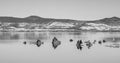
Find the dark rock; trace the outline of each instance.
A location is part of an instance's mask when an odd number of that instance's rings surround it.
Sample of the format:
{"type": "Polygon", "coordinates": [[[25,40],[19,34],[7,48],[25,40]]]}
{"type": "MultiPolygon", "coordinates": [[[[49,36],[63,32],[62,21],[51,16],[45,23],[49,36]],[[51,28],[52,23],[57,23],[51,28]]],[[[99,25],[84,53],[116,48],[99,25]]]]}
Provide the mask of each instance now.
{"type": "Polygon", "coordinates": [[[88,50],[93,44],[89,41],[87,41],[85,42],[87,47],[88,47],[88,50]]]}
{"type": "Polygon", "coordinates": [[[98,41],[94,40],[93,43],[94,44],[98,41]]]}
{"type": "Polygon", "coordinates": [[[107,40],[103,40],[103,43],[107,42],[105,41],[107,40]]]}
{"type": "Polygon", "coordinates": [[[102,42],[100,41],[97,42],[100,44],[102,44],[102,42]]]}
{"type": "Polygon", "coordinates": [[[40,47],[42,43],[41,40],[37,40],[36,43],[37,46],[40,47]]]}
{"type": "Polygon", "coordinates": [[[61,43],[61,41],[59,41],[55,36],[52,41],[52,45],[55,50],[61,43]]]}
{"type": "Polygon", "coordinates": [[[25,42],[24,40],[23,44],[27,44],[26,40],[25,42]]]}
{"type": "Polygon", "coordinates": [[[70,39],[70,42],[73,42],[73,39],[70,39]]]}
{"type": "Polygon", "coordinates": [[[77,49],[83,50],[82,49],[82,45],[83,47],[82,42],[82,40],[78,40],[76,44],[77,49]]]}

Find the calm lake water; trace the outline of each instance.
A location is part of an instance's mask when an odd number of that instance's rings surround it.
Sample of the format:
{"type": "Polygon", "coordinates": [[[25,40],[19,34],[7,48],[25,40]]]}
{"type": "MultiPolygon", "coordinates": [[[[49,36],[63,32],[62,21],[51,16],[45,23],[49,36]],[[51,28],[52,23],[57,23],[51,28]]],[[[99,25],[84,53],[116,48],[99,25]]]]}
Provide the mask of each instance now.
{"type": "Polygon", "coordinates": [[[120,32],[0,32],[0,63],[120,63],[120,59],[119,61],[120,55],[120,32]],[[59,45],[55,50],[52,46],[52,40],[55,36],[60,42],[61,40],[61,45],[59,45]],[[81,49],[77,49],[76,44],[78,40],[82,40],[83,44],[81,49]],[[40,40],[45,43],[43,44],[39,47],[37,47],[35,43],[39,38],[40,40]],[[89,49],[87,45],[86,47],[86,41],[90,41],[92,45],[89,49]],[[25,41],[28,43],[26,44],[22,43],[25,41]],[[70,42],[70,40],[71,39],[74,41],[70,42]],[[102,41],[105,40],[104,42],[102,41]]]}

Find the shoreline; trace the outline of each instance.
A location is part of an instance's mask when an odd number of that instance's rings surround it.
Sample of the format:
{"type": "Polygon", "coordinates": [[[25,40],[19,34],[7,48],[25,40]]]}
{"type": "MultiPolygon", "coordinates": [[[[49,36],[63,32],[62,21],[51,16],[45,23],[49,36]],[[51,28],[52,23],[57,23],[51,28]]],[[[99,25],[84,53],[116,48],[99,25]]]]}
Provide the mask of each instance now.
{"type": "Polygon", "coordinates": [[[39,30],[0,30],[0,32],[120,32],[120,30],[82,30],[78,29],[80,30],[76,29],[78,30],[74,29],[41,29],[39,30]]]}

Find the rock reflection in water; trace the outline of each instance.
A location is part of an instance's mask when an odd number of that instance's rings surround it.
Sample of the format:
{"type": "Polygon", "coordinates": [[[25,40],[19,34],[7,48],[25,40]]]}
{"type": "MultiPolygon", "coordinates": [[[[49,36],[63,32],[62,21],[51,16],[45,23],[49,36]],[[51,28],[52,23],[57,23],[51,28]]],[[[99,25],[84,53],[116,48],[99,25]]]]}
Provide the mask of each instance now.
{"type": "MultiPolygon", "coordinates": [[[[81,50],[85,47],[87,47],[89,49],[93,46],[97,44],[102,45],[103,45],[108,42],[106,40],[102,40],[96,41],[98,40],[90,41],[91,40],[86,41],[78,40],[76,44],[77,49],[80,50],[81,50]],[[84,47],[83,48],[83,46],[84,46],[84,47]]],[[[52,45],[55,50],[61,43],[61,41],[59,41],[55,36],[52,41],[52,45]]],[[[43,44],[45,43],[40,40],[35,41],[37,42],[27,42],[25,41],[22,43],[26,45],[27,43],[37,45],[35,46],[39,47],[43,44]]],[[[116,48],[120,48],[120,44],[116,43],[111,44],[107,43],[109,44],[105,45],[105,47],[116,48]]]]}
{"type": "Polygon", "coordinates": [[[36,44],[38,47],[42,46],[40,45],[44,43],[40,41],[42,40],[38,40],[37,39],[36,44]]]}
{"type": "MultiPolygon", "coordinates": [[[[42,41],[51,42],[51,38],[53,40],[52,42],[52,46],[55,50],[61,43],[62,42],[66,42],[67,40],[69,44],[71,41],[71,45],[73,43],[77,44],[74,46],[77,46],[77,49],[82,50],[85,48],[83,47],[88,47],[86,48],[91,49],[92,46],[100,44],[99,45],[101,46],[107,44],[106,46],[108,47],[109,43],[111,48],[112,47],[110,43],[117,43],[119,44],[120,40],[120,34],[116,33],[118,34],[102,33],[93,33],[85,32],[87,33],[81,32],[1,32],[0,34],[0,38],[1,42],[0,43],[9,43],[13,41],[10,40],[17,40],[15,41],[13,42],[19,42],[18,40],[20,40],[21,42],[22,39],[26,41],[27,42],[23,42],[23,44],[33,44],[37,46],[38,47],[40,47],[41,46],[43,42],[40,41],[42,41]],[[30,42],[27,40],[30,40],[34,42],[30,42]],[[35,40],[38,39],[40,40],[35,40]],[[62,40],[57,40],[60,39],[62,40]],[[5,40],[7,41],[2,41],[5,40]],[[92,38],[91,36],[92,34],[92,38]],[[34,40],[36,41],[33,41],[34,40]]],[[[119,47],[119,45],[115,45],[113,46],[118,47],[119,47]]]]}
{"type": "Polygon", "coordinates": [[[115,42],[113,43],[117,42],[120,42],[120,37],[108,37],[104,39],[110,42],[115,42]]]}
{"type": "Polygon", "coordinates": [[[40,39],[41,40],[42,39],[47,40],[48,38],[48,33],[46,32],[47,33],[43,32],[0,32],[0,40],[20,40],[20,39],[33,40],[40,39]]]}
{"type": "MultiPolygon", "coordinates": [[[[120,37],[106,37],[108,38],[104,38],[108,41],[106,42],[111,42],[106,45],[105,46],[105,47],[116,48],[120,48],[120,37]]],[[[105,42],[107,41],[102,41],[105,42]]]]}
{"type": "Polygon", "coordinates": [[[83,46],[82,48],[83,44],[82,46],[82,40],[78,40],[76,45],[77,49],[78,49],[82,50],[83,46]]]}
{"type": "Polygon", "coordinates": [[[47,38],[47,33],[43,33],[33,32],[28,32],[30,33],[25,33],[24,35],[25,39],[33,40],[36,39],[41,39],[39,40],[43,39],[47,40],[48,36],[47,38]]]}
{"type": "MultiPolygon", "coordinates": [[[[61,41],[59,41],[55,36],[52,41],[52,45],[55,50],[61,43],[61,41]]],[[[24,41],[23,44],[26,45],[27,43],[37,45],[35,46],[39,47],[43,44],[45,43],[40,40],[35,41],[37,42],[28,42],[24,41]]]]}
{"type": "Polygon", "coordinates": [[[73,42],[73,39],[68,40],[71,42],[73,42]]]}
{"type": "Polygon", "coordinates": [[[94,44],[98,41],[94,40],[93,43],[94,44]]]}
{"type": "Polygon", "coordinates": [[[120,44],[112,44],[108,45],[104,45],[107,47],[114,48],[120,48],[120,44]]]}
{"type": "MultiPolygon", "coordinates": [[[[76,44],[77,49],[78,49],[82,50],[84,45],[85,48],[85,46],[89,49],[93,46],[97,44],[101,45],[107,42],[106,40],[98,40],[100,41],[94,40],[93,42],[89,40],[83,42],[82,40],[78,40],[76,44]]],[[[117,47],[118,47],[118,46],[117,45],[117,47]]]]}
{"type": "MultiPolygon", "coordinates": [[[[113,34],[109,34],[108,32],[99,34],[99,32],[95,34],[92,34],[88,32],[87,34],[83,32],[84,33],[79,32],[67,32],[70,33],[71,33],[71,35],[67,34],[68,33],[66,32],[60,32],[59,34],[57,34],[58,32],[51,32],[53,33],[57,33],[55,34],[57,35],[53,35],[49,34],[50,32],[35,32],[35,34],[31,34],[31,31],[29,36],[29,33],[30,32],[26,32],[28,34],[26,38],[25,32],[19,32],[20,33],[17,33],[20,39],[18,40],[1,40],[0,42],[1,50],[1,63],[5,63],[3,62],[2,61],[5,60],[11,62],[11,61],[13,62],[14,58],[16,61],[14,62],[32,63],[39,63],[37,62],[49,63],[64,62],[62,63],[66,62],[71,63],[75,62],[80,63],[94,63],[103,61],[101,62],[104,63],[118,63],[120,56],[119,57],[120,49],[119,51],[120,45],[118,44],[120,44],[118,39],[115,39],[116,40],[112,42],[104,38],[110,38],[108,37],[115,38],[115,37],[118,38],[120,35],[120,33],[117,33],[117,34],[113,36],[113,34]],[[55,50],[52,44],[52,40],[55,36],[59,42],[60,40],[61,45],[58,45],[55,50]],[[2,42],[15,42],[12,44],[6,44],[8,45],[1,43],[2,42]],[[80,45],[79,46],[78,48],[76,47],[77,41],[78,41],[80,45]],[[76,34],[75,36],[74,33],[81,33],[80,35],[76,34]],[[38,46],[37,45],[37,40],[38,42],[38,43],[42,45],[38,46]],[[31,36],[33,36],[33,40],[31,37],[29,39],[28,37],[31,36]],[[75,42],[70,42],[70,40],[71,39],[75,42]],[[80,39],[83,42],[81,43],[80,44],[80,39]],[[101,41],[101,43],[100,44],[97,42],[101,41]],[[44,42],[44,44],[39,43],[41,42],[44,42]],[[61,33],[63,35],[61,36],[60,33],[61,33]],[[41,41],[39,41],[40,39],[41,41]],[[21,43],[22,41],[22,45],[21,43]],[[24,42],[25,41],[27,42],[24,42]],[[87,41],[89,42],[86,42],[87,41]],[[118,42],[115,42],[116,41],[118,42]],[[54,61],[51,61],[52,60],[54,61]]],[[[14,34],[6,34],[11,36],[14,34]]],[[[1,33],[0,35],[2,36],[1,33]]]]}
{"type": "Polygon", "coordinates": [[[101,39],[100,41],[98,41],[99,44],[103,44],[102,43],[101,39]]]}
{"type": "Polygon", "coordinates": [[[35,46],[39,47],[43,44],[45,43],[40,40],[35,41],[37,42],[27,42],[25,41],[22,43],[26,45],[27,43],[37,45],[35,46]]]}
{"type": "Polygon", "coordinates": [[[93,44],[89,41],[91,40],[89,40],[85,42],[87,47],[88,47],[89,50],[91,46],[92,47],[93,44]]]}
{"type": "Polygon", "coordinates": [[[105,41],[107,40],[103,40],[103,43],[107,42],[105,41]]]}
{"type": "Polygon", "coordinates": [[[0,40],[9,40],[7,39],[12,40],[18,40],[19,39],[19,35],[15,33],[7,32],[1,32],[0,35],[0,40]]]}
{"type": "Polygon", "coordinates": [[[28,43],[25,41],[22,43],[26,45],[28,43]]]}
{"type": "Polygon", "coordinates": [[[61,43],[61,41],[59,41],[55,36],[52,41],[52,45],[55,50],[61,43]]]}

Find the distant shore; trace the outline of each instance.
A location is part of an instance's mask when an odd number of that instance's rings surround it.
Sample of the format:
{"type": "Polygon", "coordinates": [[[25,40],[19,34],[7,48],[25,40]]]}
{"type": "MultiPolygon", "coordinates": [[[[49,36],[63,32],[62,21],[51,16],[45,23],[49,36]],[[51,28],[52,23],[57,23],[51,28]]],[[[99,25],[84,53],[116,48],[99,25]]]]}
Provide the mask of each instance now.
{"type": "Polygon", "coordinates": [[[120,32],[120,30],[82,30],[76,29],[78,30],[74,29],[41,29],[39,30],[0,30],[0,32],[120,32]]]}

